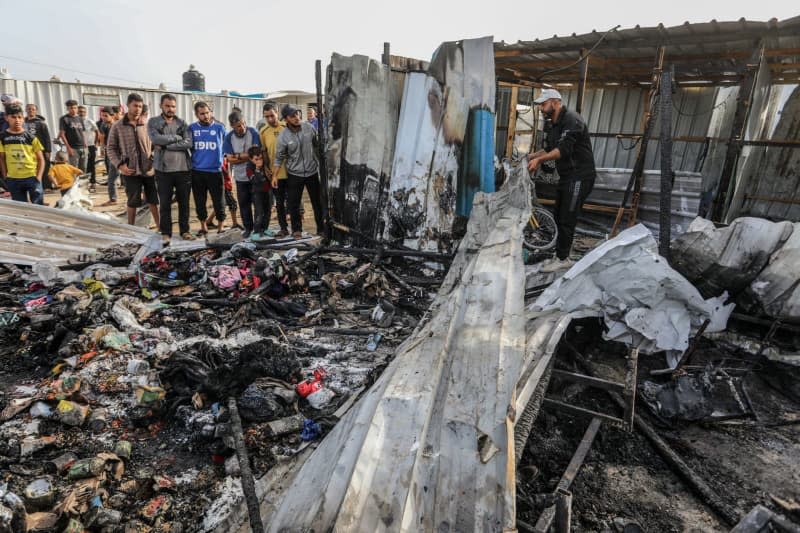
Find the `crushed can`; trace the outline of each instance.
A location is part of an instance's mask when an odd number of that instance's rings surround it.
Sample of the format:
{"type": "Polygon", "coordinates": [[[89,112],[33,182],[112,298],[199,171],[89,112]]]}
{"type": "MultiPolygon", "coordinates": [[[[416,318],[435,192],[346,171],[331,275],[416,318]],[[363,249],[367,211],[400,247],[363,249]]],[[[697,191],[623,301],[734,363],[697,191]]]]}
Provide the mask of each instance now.
{"type": "Polygon", "coordinates": [[[45,471],[50,474],[62,474],[70,469],[72,466],[78,459],[77,455],[71,452],[67,452],[45,463],[44,466],[45,471]]]}
{"type": "Polygon", "coordinates": [[[105,461],[97,457],[84,459],[75,462],[69,470],[67,477],[68,479],[73,480],[95,477],[99,475],[104,471],[105,465],[105,461]]]}
{"type": "Polygon", "coordinates": [[[130,459],[132,454],[132,443],[125,440],[121,440],[116,443],[113,451],[115,455],[126,461],[130,459]]]}
{"type": "Polygon", "coordinates": [[[106,427],[108,423],[108,411],[104,408],[99,408],[92,411],[88,418],[88,426],[91,431],[97,433],[102,432],[106,427]]]}
{"type": "Polygon", "coordinates": [[[24,498],[29,508],[42,509],[50,508],[54,504],[55,498],[55,491],[50,480],[46,478],[38,478],[27,485],[24,490],[24,498]]]}
{"type": "Polygon", "coordinates": [[[65,400],[61,400],[58,404],[56,410],[58,419],[63,423],[70,426],[77,427],[83,425],[90,411],[89,407],[85,405],[81,405],[71,401],[65,400]]]}

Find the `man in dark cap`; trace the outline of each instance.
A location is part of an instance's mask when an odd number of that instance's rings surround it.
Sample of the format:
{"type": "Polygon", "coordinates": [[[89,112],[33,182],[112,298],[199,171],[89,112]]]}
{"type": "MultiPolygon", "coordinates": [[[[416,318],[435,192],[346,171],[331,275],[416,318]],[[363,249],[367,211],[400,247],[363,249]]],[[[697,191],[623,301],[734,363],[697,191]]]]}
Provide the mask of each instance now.
{"type": "Polygon", "coordinates": [[[317,133],[312,125],[301,120],[300,109],[292,105],[286,105],[280,110],[287,127],[279,134],[275,159],[272,163],[274,176],[278,173],[282,164],[286,164],[287,178],[288,206],[292,229],[292,236],[296,239],[303,237],[302,222],[300,215],[300,210],[303,188],[307,189],[314,213],[317,235],[324,235],[324,216],[318,172],[318,165],[315,154],[315,148],[317,144],[317,133]]]}
{"type": "Polygon", "coordinates": [[[534,102],[552,125],[545,138],[544,149],[529,155],[528,170],[534,173],[544,161],[555,161],[559,176],[554,213],[558,232],[556,244],[556,259],[542,264],[541,271],[550,272],[567,269],[575,263],[569,259],[578,217],[584,202],[593,188],[596,173],[591,141],[586,123],[582,116],[562,105],[561,94],[556,89],[544,89],[534,102]]]}

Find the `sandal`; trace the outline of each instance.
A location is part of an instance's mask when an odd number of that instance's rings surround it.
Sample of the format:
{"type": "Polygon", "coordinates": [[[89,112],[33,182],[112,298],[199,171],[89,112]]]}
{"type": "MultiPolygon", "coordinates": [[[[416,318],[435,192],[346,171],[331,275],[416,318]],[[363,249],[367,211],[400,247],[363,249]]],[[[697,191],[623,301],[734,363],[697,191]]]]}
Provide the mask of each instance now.
{"type": "Polygon", "coordinates": [[[197,233],[198,236],[203,236],[207,234],[208,232],[208,231],[204,229],[200,229],[197,233]]]}
{"type": "Polygon", "coordinates": [[[113,199],[115,200],[109,200],[100,205],[102,206],[110,206],[117,205],[117,200],[113,199]]]}
{"type": "Polygon", "coordinates": [[[181,237],[183,240],[190,241],[196,240],[196,239],[190,232],[186,232],[181,235],[181,237]]]}

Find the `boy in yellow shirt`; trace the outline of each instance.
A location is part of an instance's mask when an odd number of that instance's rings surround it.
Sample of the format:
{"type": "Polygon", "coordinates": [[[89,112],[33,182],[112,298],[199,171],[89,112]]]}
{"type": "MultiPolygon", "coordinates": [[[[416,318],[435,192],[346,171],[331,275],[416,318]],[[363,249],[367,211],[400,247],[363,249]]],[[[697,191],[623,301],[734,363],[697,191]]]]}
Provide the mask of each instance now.
{"type": "Polygon", "coordinates": [[[68,154],[62,151],[57,152],[54,164],[50,169],[49,176],[56,185],[61,190],[61,196],[64,196],[74,184],[77,177],[83,173],[80,169],[68,163],[68,154]]]}
{"type": "Polygon", "coordinates": [[[5,107],[5,115],[8,126],[7,130],[0,134],[0,173],[4,178],[13,200],[43,205],[44,194],[41,181],[44,167],[43,147],[39,139],[27,131],[24,127],[24,114],[21,105],[13,104],[5,107]]]}
{"type": "MultiPolygon", "coordinates": [[[[264,105],[264,116],[266,123],[259,133],[262,146],[266,153],[268,161],[274,161],[277,149],[277,139],[279,134],[287,126],[279,121],[277,108],[274,103],[269,102],[264,105]]],[[[285,162],[277,174],[271,176],[273,194],[275,201],[280,231],[277,235],[279,238],[289,236],[287,220],[287,176],[285,162]]]]}

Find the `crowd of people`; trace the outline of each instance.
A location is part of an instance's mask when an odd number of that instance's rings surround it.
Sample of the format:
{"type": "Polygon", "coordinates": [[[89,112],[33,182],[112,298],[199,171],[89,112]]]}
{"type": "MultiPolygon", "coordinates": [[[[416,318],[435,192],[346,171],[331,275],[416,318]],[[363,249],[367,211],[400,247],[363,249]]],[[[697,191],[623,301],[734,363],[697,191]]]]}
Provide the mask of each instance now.
{"type": "Polygon", "coordinates": [[[274,204],[280,229],[275,236],[299,238],[303,236],[302,193],[305,188],[310,198],[318,235],[323,233],[325,216],[321,195],[317,156],[317,118],[313,108],[308,109],[307,121],[302,119],[302,110],[292,105],[263,104],[263,117],[254,128],[248,126],[241,110],[235,107],[227,118],[228,128],[215,117],[210,104],[199,100],[194,106],[195,121],[191,123],[177,116],[177,98],[171,94],[163,94],[160,100],[160,113],[150,118],[142,95],[130,93],[125,106],[104,106],[97,122],[88,118],[87,109],[74,100],[65,101],[66,113],[59,119],[57,141],[64,147],[53,155],[54,145],[47,123],[33,103],[25,105],[10,94],[1,96],[4,112],[0,114],[0,173],[2,184],[13,200],[43,204],[45,186],[66,194],[81,175],[87,175],[90,192],[96,192],[96,160],[102,154],[107,174],[108,199],[103,205],[112,206],[118,203],[117,180],[121,181],[126,194],[127,222],[134,225],[139,208],[147,205],[166,245],[173,237],[172,204],[177,203],[179,236],[186,241],[207,234],[210,229],[224,230],[229,212],[232,227],[240,229],[244,238],[257,240],[274,236],[269,227],[274,204]],[[200,228],[194,235],[190,230],[190,194],[193,199],[200,228]],[[213,208],[209,215],[207,207],[209,197],[213,208]]]}

